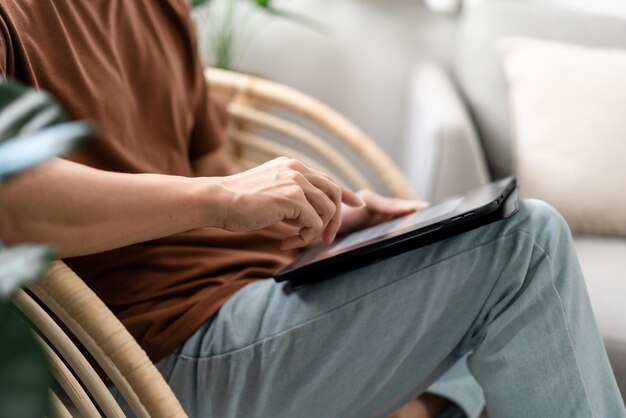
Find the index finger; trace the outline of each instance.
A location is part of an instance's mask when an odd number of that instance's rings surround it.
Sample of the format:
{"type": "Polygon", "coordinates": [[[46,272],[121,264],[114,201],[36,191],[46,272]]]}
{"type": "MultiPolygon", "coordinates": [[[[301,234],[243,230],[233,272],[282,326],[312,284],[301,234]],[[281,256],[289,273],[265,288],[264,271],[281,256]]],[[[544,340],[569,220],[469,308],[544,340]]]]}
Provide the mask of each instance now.
{"type": "Polygon", "coordinates": [[[316,169],[309,168],[310,171],[315,172],[320,175],[326,178],[336,184],[340,186],[341,190],[341,201],[348,206],[357,208],[365,206],[365,202],[359,195],[345,187],[325,173],[320,171],[316,169]]]}

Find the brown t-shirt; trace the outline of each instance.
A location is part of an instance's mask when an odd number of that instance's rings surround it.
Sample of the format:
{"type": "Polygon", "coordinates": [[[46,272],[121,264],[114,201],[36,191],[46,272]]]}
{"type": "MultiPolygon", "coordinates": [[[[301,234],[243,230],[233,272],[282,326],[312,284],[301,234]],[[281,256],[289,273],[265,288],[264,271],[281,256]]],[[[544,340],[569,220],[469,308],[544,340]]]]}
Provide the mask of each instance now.
{"type": "MultiPolygon", "coordinates": [[[[99,136],[69,157],[74,161],[105,170],[130,173],[153,173],[194,176],[191,160],[220,148],[222,140],[222,130],[214,107],[208,97],[196,48],[187,0],[0,0],[0,70],[9,77],[51,92],[62,102],[72,119],[94,120],[99,128],[99,136]]],[[[155,362],[169,354],[215,313],[239,289],[253,279],[269,277],[294,256],[279,250],[277,241],[265,232],[238,234],[206,228],[95,255],[66,260],[121,320],[155,362]]],[[[217,172],[204,175],[221,175],[217,172]]]]}

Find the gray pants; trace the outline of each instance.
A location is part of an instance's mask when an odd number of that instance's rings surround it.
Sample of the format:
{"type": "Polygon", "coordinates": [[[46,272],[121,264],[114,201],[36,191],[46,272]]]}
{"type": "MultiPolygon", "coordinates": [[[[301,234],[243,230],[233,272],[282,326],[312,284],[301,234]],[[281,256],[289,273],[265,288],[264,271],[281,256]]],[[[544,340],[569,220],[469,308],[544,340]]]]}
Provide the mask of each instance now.
{"type": "MultiPolygon", "coordinates": [[[[157,365],[191,417],[335,418],[384,417],[419,395],[468,353],[469,369],[482,388],[491,417],[602,418],[626,417],[625,411],[595,323],[566,223],[553,209],[540,201],[524,201],[515,217],[329,279],[294,292],[268,279],[245,286],[223,307],[215,319],[201,328],[175,353],[157,365]]],[[[462,383],[463,363],[459,372],[434,384],[433,390],[445,394],[467,394],[474,383],[462,383]]],[[[480,397],[467,396],[459,402],[472,416],[481,405],[480,397]]]]}

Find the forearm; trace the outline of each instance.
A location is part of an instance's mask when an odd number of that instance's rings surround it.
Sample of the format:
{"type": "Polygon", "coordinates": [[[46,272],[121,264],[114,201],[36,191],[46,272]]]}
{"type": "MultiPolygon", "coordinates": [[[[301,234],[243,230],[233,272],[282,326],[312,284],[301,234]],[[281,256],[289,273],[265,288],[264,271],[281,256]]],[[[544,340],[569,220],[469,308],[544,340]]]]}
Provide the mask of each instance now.
{"type": "Polygon", "coordinates": [[[208,226],[219,226],[223,208],[218,187],[209,179],[146,174],[127,174],[106,172],[63,160],[56,160],[6,183],[0,190],[0,238],[7,243],[28,242],[53,243],[57,245],[59,257],[63,258],[101,252],[186,231],[208,226]]]}

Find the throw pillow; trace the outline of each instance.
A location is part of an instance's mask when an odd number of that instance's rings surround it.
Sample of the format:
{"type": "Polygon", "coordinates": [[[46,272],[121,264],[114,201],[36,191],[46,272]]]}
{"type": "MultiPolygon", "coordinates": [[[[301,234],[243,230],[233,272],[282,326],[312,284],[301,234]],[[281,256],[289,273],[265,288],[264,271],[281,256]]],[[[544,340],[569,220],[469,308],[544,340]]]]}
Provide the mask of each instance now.
{"type": "Polygon", "coordinates": [[[500,41],[499,46],[508,83],[513,140],[513,161],[514,171],[520,183],[522,196],[543,199],[560,211],[568,222],[573,232],[589,234],[605,234],[626,236],[626,50],[593,48],[521,38],[508,38],[500,41]]]}

